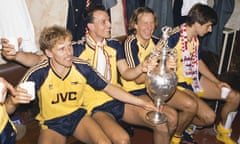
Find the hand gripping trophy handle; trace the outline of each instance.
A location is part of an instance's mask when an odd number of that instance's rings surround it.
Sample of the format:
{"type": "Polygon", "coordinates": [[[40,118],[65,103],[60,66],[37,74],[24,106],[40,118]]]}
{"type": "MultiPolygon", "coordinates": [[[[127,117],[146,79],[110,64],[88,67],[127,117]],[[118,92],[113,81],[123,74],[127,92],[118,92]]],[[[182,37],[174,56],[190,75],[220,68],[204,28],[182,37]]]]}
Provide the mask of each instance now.
{"type": "MultiPolygon", "coordinates": [[[[162,48],[155,48],[151,53],[149,58],[156,56],[159,56],[159,64],[152,70],[148,71],[146,81],[146,85],[147,91],[149,95],[152,99],[155,105],[159,108],[166,101],[171,98],[171,97],[175,91],[177,83],[177,77],[175,71],[170,70],[167,66],[167,58],[168,58],[171,51],[167,45],[167,41],[169,37],[169,33],[173,30],[169,27],[163,27],[162,30],[163,33],[162,38],[164,42],[162,48]]],[[[159,124],[163,123],[167,121],[167,119],[165,115],[155,111],[151,111],[147,113],[146,118],[148,120],[154,124],[159,124]]]]}

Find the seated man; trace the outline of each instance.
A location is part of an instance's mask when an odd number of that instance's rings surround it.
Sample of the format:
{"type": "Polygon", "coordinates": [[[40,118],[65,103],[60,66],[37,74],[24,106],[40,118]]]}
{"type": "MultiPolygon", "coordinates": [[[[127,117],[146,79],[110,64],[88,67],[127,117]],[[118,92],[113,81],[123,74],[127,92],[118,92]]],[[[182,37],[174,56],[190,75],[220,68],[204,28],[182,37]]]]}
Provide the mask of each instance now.
{"type": "MultiPolygon", "coordinates": [[[[43,30],[40,36],[40,40],[39,41],[41,50],[45,53],[48,59],[42,61],[27,71],[21,82],[31,81],[35,82],[35,89],[37,93],[37,98],[40,111],[35,118],[40,122],[41,130],[38,143],[43,144],[47,143],[58,144],[62,144],[66,143],[66,137],[72,135],[85,143],[111,143],[111,142],[93,118],[85,115],[86,111],[83,102],[87,97],[83,97],[83,92],[87,90],[85,88],[88,84],[96,90],[96,91],[101,90],[107,93],[117,99],[148,110],[158,110],[151,102],[147,102],[141,99],[137,98],[122,90],[122,89],[111,84],[105,79],[93,70],[88,63],[75,57],[73,57],[72,38],[71,34],[64,28],[57,26],[52,26],[43,30]]],[[[15,95],[18,97],[30,96],[24,89],[17,87],[17,91],[15,95]]],[[[95,95],[96,99],[97,95],[95,95]]]]}
{"type": "MultiPolygon", "coordinates": [[[[199,43],[198,36],[203,36],[208,33],[212,31],[212,25],[217,22],[217,14],[213,9],[206,5],[196,4],[190,11],[186,19],[186,23],[182,24],[180,27],[180,31],[170,37],[168,40],[169,47],[174,48],[177,50],[179,56],[177,64],[178,66],[177,70],[178,80],[178,89],[190,95],[198,101],[199,113],[204,113],[210,117],[215,117],[214,111],[208,107],[204,107],[206,106],[200,98],[225,101],[224,105],[221,112],[221,120],[217,127],[217,134],[216,138],[220,141],[226,144],[237,144],[229,136],[231,133],[231,122],[228,122],[227,118],[229,113],[237,110],[239,104],[240,98],[240,94],[232,89],[228,84],[219,80],[212,74],[203,61],[200,56],[201,48],[199,43]],[[226,87],[230,90],[229,94],[225,97],[221,97],[221,87],[226,87]]],[[[200,120],[193,119],[193,123],[197,125],[204,123],[205,119],[198,119],[200,120]]]]}
{"type": "MultiPolygon", "coordinates": [[[[123,53],[125,53],[125,58],[127,62],[127,67],[131,68],[138,72],[134,76],[131,80],[123,74],[120,69],[121,76],[121,80],[124,89],[133,94],[139,97],[143,97],[147,99],[150,98],[146,90],[145,79],[147,72],[137,70],[143,65],[146,58],[153,50],[158,48],[161,43],[157,37],[153,36],[153,33],[157,23],[157,19],[154,13],[150,8],[144,7],[138,7],[133,13],[130,19],[129,25],[129,29],[132,33],[128,36],[124,43],[124,50],[122,49],[123,53]]],[[[166,104],[178,111],[178,124],[174,136],[182,137],[183,133],[186,128],[191,122],[195,115],[197,115],[198,107],[197,102],[190,96],[178,90],[176,91],[169,101],[168,99],[166,104]]],[[[181,139],[172,139],[170,144],[180,143],[181,139]]],[[[206,125],[213,121],[207,122],[206,120],[206,125]]],[[[176,60],[175,61],[176,64],[176,60]]]]}

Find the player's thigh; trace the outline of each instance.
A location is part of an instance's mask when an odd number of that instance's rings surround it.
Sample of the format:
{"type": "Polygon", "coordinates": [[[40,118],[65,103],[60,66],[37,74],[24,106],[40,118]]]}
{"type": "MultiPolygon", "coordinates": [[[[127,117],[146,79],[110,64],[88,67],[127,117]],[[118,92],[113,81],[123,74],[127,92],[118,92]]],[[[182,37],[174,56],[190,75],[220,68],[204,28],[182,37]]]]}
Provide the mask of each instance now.
{"type": "Polygon", "coordinates": [[[75,137],[83,142],[88,143],[98,143],[99,141],[99,140],[108,142],[109,141],[107,137],[101,128],[95,120],[89,116],[84,116],[79,123],[76,128],[74,132],[74,135],[75,137]]]}
{"type": "Polygon", "coordinates": [[[220,88],[214,83],[208,79],[204,76],[201,76],[200,82],[202,87],[204,91],[204,93],[203,98],[210,99],[220,99],[220,88]]]}
{"type": "MultiPolygon", "coordinates": [[[[146,115],[148,111],[144,109],[141,107],[135,105],[129,104],[125,104],[124,111],[123,120],[128,123],[132,124],[141,125],[149,126],[150,124],[146,119],[146,115]]],[[[137,96],[140,98],[146,101],[152,101],[149,96],[145,95],[141,95],[143,96],[137,96]]]]}
{"type": "Polygon", "coordinates": [[[38,144],[65,144],[66,142],[66,137],[57,132],[50,129],[45,129],[40,131],[40,135],[38,140],[38,144]]]}
{"type": "Polygon", "coordinates": [[[185,92],[184,91],[176,90],[176,91],[172,97],[167,102],[168,105],[176,109],[184,111],[186,110],[189,111],[196,111],[197,109],[197,105],[198,107],[196,99],[192,96],[185,92]]]}
{"type": "Polygon", "coordinates": [[[185,89],[184,92],[188,94],[190,97],[191,95],[194,100],[195,98],[195,102],[196,100],[198,106],[197,113],[196,113],[199,118],[204,119],[208,119],[210,121],[215,118],[215,113],[211,107],[200,97],[199,97],[195,94],[191,91],[193,90],[185,89]]]}
{"type": "Polygon", "coordinates": [[[123,140],[128,140],[130,139],[128,134],[122,127],[115,119],[110,113],[104,112],[99,112],[101,111],[94,113],[93,117],[103,130],[108,137],[112,140],[123,139],[121,140],[125,139],[123,140]]]}

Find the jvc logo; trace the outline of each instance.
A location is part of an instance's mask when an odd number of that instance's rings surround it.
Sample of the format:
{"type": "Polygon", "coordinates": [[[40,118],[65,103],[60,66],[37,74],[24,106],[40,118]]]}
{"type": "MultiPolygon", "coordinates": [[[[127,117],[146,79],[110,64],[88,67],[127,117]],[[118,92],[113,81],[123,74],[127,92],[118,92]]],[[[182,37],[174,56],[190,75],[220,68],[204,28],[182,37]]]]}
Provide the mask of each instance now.
{"type": "Polygon", "coordinates": [[[57,104],[58,103],[68,101],[66,100],[71,101],[76,100],[76,94],[78,93],[74,92],[66,92],[65,94],[61,93],[58,93],[55,102],[53,99],[52,104],[57,104]]]}

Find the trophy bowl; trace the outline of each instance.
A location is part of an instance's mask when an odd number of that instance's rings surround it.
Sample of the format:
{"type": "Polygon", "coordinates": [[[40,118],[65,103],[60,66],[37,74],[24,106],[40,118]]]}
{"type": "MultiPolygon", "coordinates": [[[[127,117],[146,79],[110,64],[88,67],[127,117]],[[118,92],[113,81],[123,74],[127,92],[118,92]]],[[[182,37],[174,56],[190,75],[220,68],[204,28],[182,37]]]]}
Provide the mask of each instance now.
{"type": "MultiPolygon", "coordinates": [[[[176,89],[177,81],[177,77],[175,73],[176,72],[170,71],[161,72],[160,73],[159,68],[154,71],[148,73],[146,81],[146,88],[149,95],[152,99],[157,108],[161,108],[159,107],[165,103],[165,101],[166,101],[171,98],[171,97],[174,93],[176,89]]],[[[154,124],[159,124],[163,123],[167,121],[167,119],[165,115],[160,113],[161,112],[153,111],[149,111],[146,116],[147,120],[148,120],[154,124]]]]}

